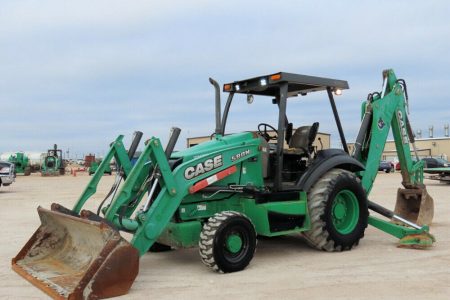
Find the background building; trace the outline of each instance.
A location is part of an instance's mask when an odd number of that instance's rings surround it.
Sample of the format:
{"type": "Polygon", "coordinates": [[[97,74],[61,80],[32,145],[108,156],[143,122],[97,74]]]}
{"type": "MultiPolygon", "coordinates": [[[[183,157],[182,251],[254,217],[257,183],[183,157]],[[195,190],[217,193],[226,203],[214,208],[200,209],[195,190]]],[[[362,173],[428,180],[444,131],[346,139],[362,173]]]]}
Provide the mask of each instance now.
{"type": "MultiPolygon", "coordinates": [[[[423,138],[415,139],[415,143],[419,157],[423,158],[426,157],[439,157],[443,158],[447,160],[450,156],[450,137],[440,137],[436,138],[423,138]]],[[[382,160],[394,161],[398,161],[397,151],[396,153],[395,142],[392,140],[387,140],[382,156],[382,160]]],[[[349,143],[348,146],[351,154],[354,148],[354,143],[349,143]]],[[[414,158],[415,154],[411,145],[411,151],[414,158]]]]}

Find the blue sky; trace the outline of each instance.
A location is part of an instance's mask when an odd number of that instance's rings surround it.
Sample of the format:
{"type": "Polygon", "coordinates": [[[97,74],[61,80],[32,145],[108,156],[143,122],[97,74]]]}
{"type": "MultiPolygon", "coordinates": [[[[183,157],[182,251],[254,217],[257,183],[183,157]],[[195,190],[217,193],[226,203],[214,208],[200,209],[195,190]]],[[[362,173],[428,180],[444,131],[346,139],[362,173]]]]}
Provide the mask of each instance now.
{"type": "MultiPolygon", "coordinates": [[[[407,80],[411,105],[411,117],[414,128],[427,132],[428,126],[435,125],[435,136],[443,136],[443,125],[450,122],[450,105],[448,87],[450,83],[450,24],[448,20],[449,1],[137,1],[2,1],[0,10],[0,100],[2,137],[0,141],[0,151],[44,151],[55,143],[72,154],[103,153],[118,134],[131,135],[134,130],[142,130],[146,137],[157,136],[166,141],[171,126],[177,126],[183,129],[178,148],[184,147],[187,136],[210,135],[214,129],[214,92],[208,81],[211,76],[221,83],[282,71],[348,80],[351,88],[336,100],[347,139],[354,140],[359,126],[360,104],[369,93],[381,89],[381,70],[393,67],[399,77],[407,80]]],[[[299,99],[291,106],[291,120],[298,126],[320,121],[320,130],[332,133],[332,142],[337,143],[338,137],[326,94],[299,99]]],[[[251,107],[242,101],[231,111],[228,131],[254,130],[258,122],[276,123],[274,106],[257,99],[251,107]]]]}

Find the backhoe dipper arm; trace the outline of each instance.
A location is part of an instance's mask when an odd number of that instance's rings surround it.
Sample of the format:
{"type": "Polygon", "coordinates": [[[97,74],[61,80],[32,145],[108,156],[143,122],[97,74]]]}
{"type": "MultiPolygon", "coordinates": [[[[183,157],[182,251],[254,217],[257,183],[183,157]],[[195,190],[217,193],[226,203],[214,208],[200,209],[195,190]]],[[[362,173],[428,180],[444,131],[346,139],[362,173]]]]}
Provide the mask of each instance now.
{"type": "Polygon", "coordinates": [[[362,184],[368,194],[370,193],[377,174],[379,165],[387,138],[391,127],[399,160],[401,165],[402,183],[406,188],[411,188],[421,184],[423,180],[422,163],[418,162],[414,164],[411,157],[410,140],[408,135],[407,126],[406,100],[404,94],[404,87],[394,74],[393,70],[385,70],[383,73],[383,89],[382,93],[375,93],[370,95],[367,101],[363,103],[363,121],[355,146],[354,156],[364,164],[366,169],[361,172],[362,178],[362,184]]]}
{"type": "MultiPolygon", "coordinates": [[[[412,162],[410,143],[414,144],[414,138],[407,114],[408,102],[405,80],[397,79],[393,70],[384,70],[383,75],[383,89],[380,93],[376,92],[369,95],[362,107],[362,121],[355,145],[353,156],[365,165],[365,170],[360,172],[361,182],[368,196],[369,195],[378,172],[379,165],[391,126],[398,157],[401,167],[403,189],[398,189],[396,206],[394,212],[381,213],[379,209],[374,209],[375,203],[369,204],[370,209],[405,225],[414,224],[413,228],[427,231],[427,227],[420,226],[431,224],[433,213],[433,199],[429,196],[423,183],[423,161],[412,162]]],[[[370,215],[369,223],[386,232],[392,234],[394,224],[390,223],[382,224],[380,220],[370,215]]],[[[417,157],[417,152],[414,146],[415,153],[417,157]]]]}

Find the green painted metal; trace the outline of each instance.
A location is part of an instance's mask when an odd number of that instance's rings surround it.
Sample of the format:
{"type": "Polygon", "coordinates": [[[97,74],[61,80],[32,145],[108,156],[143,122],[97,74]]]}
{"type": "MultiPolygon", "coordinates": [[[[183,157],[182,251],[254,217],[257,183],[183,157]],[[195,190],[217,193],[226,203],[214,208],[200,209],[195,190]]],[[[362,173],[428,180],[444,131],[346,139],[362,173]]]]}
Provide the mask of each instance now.
{"type": "MultiPolygon", "coordinates": [[[[365,166],[365,170],[358,173],[363,187],[369,195],[375,181],[378,171],[378,169],[388,135],[391,128],[394,139],[398,157],[401,165],[402,183],[405,188],[423,188],[423,171],[424,165],[423,161],[413,161],[411,155],[410,141],[407,132],[408,115],[406,110],[407,104],[404,91],[393,70],[391,69],[383,71],[383,77],[386,82],[386,89],[383,94],[373,94],[373,98],[362,103],[362,117],[367,112],[372,112],[372,121],[370,134],[370,138],[362,147],[364,154],[359,159],[365,166]]],[[[399,226],[389,222],[382,221],[373,217],[369,217],[369,223],[379,229],[400,239],[414,233],[414,229],[399,226]]],[[[428,232],[429,228],[425,226],[421,228],[421,232],[428,232]]]]}
{"type": "Polygon", "coordinates": [[[440,172],[445,173],[450,173],[450,167],[441,167],[439,168],[424,168],[424,172],[427,173],[436,173],[440,172]]]}
{"type": "Polygon", "coordinates": [[[194,247],[198,246],[199,239],[202,228],[202,225],[200,221],[186,221],[181,223],[169,222],[164,230],[159,237],[157,241],[163,244],[171,246],[177,248],[185,248],[194,247]]]}
{"type": "Polygon", "coordinates": [[[373,226],[399,239],[412,235],[419,235],[423,234],[432,236],[429,233],[429,226],[424,226],[420,229],[416,229],[409,227],[404,226],[395,224],[369,215],[368,223],[373,226]]]}
{"type": "Polygon", "coordinates": [[[27,157],[24,152],[18,152],[16,153],[11,155],[7,160],[15,165],[15,170],[16,174],[20,174],[29,175],[30,171],[30,167],[28,155],[27,157]]]}
{"type": "Polygon", "coordinates": [[[79,213],[86,202],[92,195],[94,195],[97,189],[97,186],[104,172],[107,168],[113,158],[115,158],[116,162],[120,165],[120,169],[124,172],[124,177],[128,176],[131,170],[131,163],[128,157],[127,152],[123,144],[123,135],[119,135],[114,142],[110,144],[110,149],[99,166],[96,173],[92,177],[81,195],[75,204],[73,208],[73,212],[79,213]]]}
{"type": "MultiPolygon", "coordinates": [[[[98,169],[99,165],[101,162],[93,161],[88,169],[89,176],[95,173],[98,169]]],[[[105,173],[109,173],[110,175],[112,171],[111,170],[110,164],[107,164],[106,168],[104,172],[105,173]]]]}
{"type": "Polygon", "coordinates": [[[411,150],[408,137],[406,131],[406,120],[407,116],[406,107],[406,101],[403,90],[395,75],[393,69],[384,71],[383,75],[387,78],[386,94],[382,98],[378,95],[374,95],[373,100],[364,102],[363,107],[363,113],[370,109],[373,115],[371,128],[372,128],[370,143],[363,145],[367,152],[366,156],[361,158],[361,162],[365,165],[365,170],[359,173],[362,179],[362,184],[368,195],[370,192],[377,175],[379,165],[388,135],[391,127],[399,160],[404,183],[411,186],[423,183],[423,161],[413,162],[411,155],[411,150]]]}
{"type": "Polygon", "coordinates": [[[351,191],[347,190],[343,190],[338,193],[333,201],[332,206],[332,221],[334,226],[339,233],[343,234],[347,234],[353,231],[358,222],[359,216],[359,206],[358,201],[356,197],[351,191]]]}
{"type": "Polygon", "coordinates": [[[275,202],[260,204],[255,204],[253,199],[242,199],[243,210],[242,212],[251,219],[257,233],[264,236],[278,236],[305,231],[310,229],[310,219],[307,210],[306,193],[300,191],[298,200],[292,201],[275,202]],[[304,216],[304,220],[303,225],[289,230],[277,231],[275,232],[270,229],[269,218],[269,212],[279,213],[289,215],[297,215],[304,216]]]}
{"type": "Polygon", "coordinates": [[[228,236],[226,240],[226,248],[229,252],[233,253],[237,253],[241,250],[243,243],[243,242],[240,236],[236,234],[232,234],[228,236]]]}

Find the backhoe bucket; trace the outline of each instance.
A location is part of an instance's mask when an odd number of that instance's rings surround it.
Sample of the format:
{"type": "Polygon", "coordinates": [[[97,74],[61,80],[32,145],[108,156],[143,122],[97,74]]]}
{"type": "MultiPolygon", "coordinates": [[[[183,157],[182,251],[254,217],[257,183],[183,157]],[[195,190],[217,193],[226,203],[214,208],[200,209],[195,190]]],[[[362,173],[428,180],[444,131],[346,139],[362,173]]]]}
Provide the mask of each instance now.
{"type": "Polygon", "coordinates": [[[55,299],[99,299],[122,295],[127,293],[138,274],[139,262],[139,255],[137,250],[129,243],[120,236],[119,232],[104,222],[98,222],[38,207],[41,225],[22,249],[12,261],[12,269],[37,287],[55,299]]]}
{"type": "Polygon", "coordinates": [[[399,188],[397,194],[397,199],[395,207],[394,214],[404,218],[405,219],[421,226],[426,225],[431,225],[434,213],[434,203],[433,199],[427,192],[426,188],[425,187],[421,188],[411,189],[412,188],[403,189],[399,188]]]}

